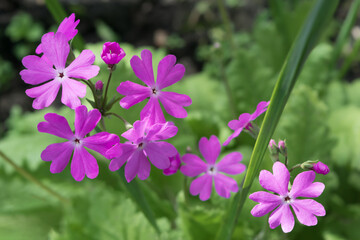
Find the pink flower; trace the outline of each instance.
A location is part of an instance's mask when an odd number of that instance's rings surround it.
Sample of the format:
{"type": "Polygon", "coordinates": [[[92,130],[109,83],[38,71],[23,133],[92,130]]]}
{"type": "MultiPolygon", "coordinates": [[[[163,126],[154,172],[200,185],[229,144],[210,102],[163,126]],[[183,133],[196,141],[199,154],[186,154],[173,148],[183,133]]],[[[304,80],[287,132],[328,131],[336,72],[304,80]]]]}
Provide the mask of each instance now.
{"type": "Polygon", "coordinates": [[[61,102],[67,106],[73,109],[81,105],[81,101],[78,99],[86,96],[86,85],[71,78],[78,78],[87,80],[96,76],[99,71],[99,67],[93,65],[96,56],[89,50],[84,50],[69,66],[65,67],[70,48],[66,37],[63,33],[59,32],[55,34],[49,32],[42,37],[42,48],[45,58],[51,62],[50,66],[45,59],[34,55],[30,55],[23,58],[22,63],[27,69],[22,70],[20,74],[24,82],[32,85],[45,84],[26,90],[26,94],[30,97],[35,99],[33,103],[33,108],[40,109],[50,106],[54,100],[61,86],[62,86],[62,93],[61,102]]]}
{"type": "Polygon", "coordinates": [[[119,63],[125,56],[126,55],[124,51],[117,42],[105,42],[103,46],[103,51],[102,49],[101,57],[106,64],[110,65],[114,65],[119,63]]]}
{"type": "MultiPolygon", "coordinates": [[[[75,27],[79,24],[80,20],[75,21],[75,15],[73,12],[69,17],[65,18],[60,24],[58,28],[57,32],[60,32],[64,34],[67,40],[68,41],[69,41],[74,38],[78,31],[75,27]]],[[[42,46],[41,42],[36,49],[36,54],[40,54],[43,53],[42,46]]]]}
{"type": "Polygon", "coordinates": [[[319,161],[320,162],[318,162],[315,164],[314,165],[312,168],[313,171],[319,174],[323,174],[324,175],[328,174],[330,170],[329,169],[327,165],[319,161]]]}
{"type": "Polygon", "coordinates": [[[136,76],[148,86],[144,86],[128,81],[122,82],[116,90],[121,94],[126,96],[120,100],[120,104],[123,108],[127,109],[136,104],[148,98],[150,98],[148,102],[140,114],[141,121],[142,120],[149,116],[151,124],[159,122],[164,124],[165,118],[160,106],[159,101],[162,103],[167,113],[168,113],[176,118],[185,118],[187,115],[187,111],[182,107],[191,105],[192,102],[189,96],[172,92],[163,91],[163,89],[181,80],[185,72],[185,67],[181,64],[175,64],[177,58],[173,55],[168,55],[159,62],[158,69],[157,80],[155,84],[152,63],[152,55],[150,51],[145,49],[141,53],[141,60],[138,56],[134,56],[130,61],[131,66],[136,76]]]}
{"type": "Polygon", "coordinates": [[[45,161],[52,161],[50,168],[50,173],[58,173],[64,170],[73,154],[71,165],[71,174],[76,181],[81,181],[86,176],[91,179],[96,178],[99,172],[99,168],[96,159],[88,153],[85,147],[95,151],[106,157],[105,152],[118,142],[119,142],[119,137],[114,134],[110,134],[106,132],[101,132],[89,137],[86,137],[97,125],[101,118],[100,112],[96,109],[87,112],[87,108],[84,106],[80,106],[75,109],[75,133],[73,133],[67,121],[64,117],[54,113],[49,113],[44,116],[46,122],[40,122],[38,125],[38,131],[47,133],[66,139],[66,142],[50,144],[42,153],[41,158],[45,161]]]}
{"type": "Polygon", "coordinates": [[[221,150],[221,144],[216,136],[211,136],[209,140],[204,137],[200,139],[199,145],[199,149],[206,162],[200,159],[197,155],[191,154],[185,154],[182,158],[182,160],[186,165],[181,166],[181,171],[185,176],[194,177],[204,173],[204,174],[193,181],[190,186],[190,192],[192,195],[196,195],[200,194],[200,200],[205,201],[210,198],[212,190],[212,183],[214,182],[216,191],[221,197],[228,198],[230,197],[230,192],[238,192],[238,185],[235,180],[221,173],[236,175],[242,173],[245,169],[245,165],[241,164],[242,154],[238,152],[233,152],[227,155],[217,163],[216,162],[221,150]]]}
{"type": "Polygon", "coordinates": [[[180,155],[178,154],[177,154],[174,156],[169,158],[170,162],[170,164],[169,168],[167,168],[163,170],[163,174],[168,176],[176,173],[180,167],[181,163],[180,155]]]}
{"type": "Polygon", "coordinates": [[[296,176],[290,191],[288,189],[290,174],[288,170],[284,164],[280,162],[274,162],[273,169],[274,174],[266,170],[260,171],[259,182],[262,187],[277,194],[272,194],[267,192],[261,191],[253,193],[248,197],[252,200],[259,203],[251,210],[251,214],[256,217],[260,217],[265,215],[274,210],[269,217],[269,226],[273,229],[281,225],[282,230],[286,233],[292,231],[294,224],[294,218],[289,206],[291,206],[299,222],[308,226],[313,226],[317,224],[317,220],[316,216],[325,216],[325,209],[321,204],[312,199],[297,199],[300,198],[312,198],[320,196],[325,187],[323,183],[319,182],[313,182],[316,175],[313,171],[309,171],[303,172],[296,176]]]}
{"type": "Polygon", "coordinates": [[[113,158],[108,168],[112,171],[116,171],[127,162],[125,169],[125,177],[129,183],[137,175],[142,181],[148,178],[150,174],[150,161],[157,169],[166,169],[170,167],[170,162],[169,158],[174,156],[178,153],[176,149],[172,144],[162,141],[163,140],[168,139],[176,135],[178,130],[176,126],[171,122],[159,123],[153,125],[149,124],[148,118],[142,121],[136,121],[131,129],[122,134],[123,137],[129,140],[129,142],[121,143],[117,144],[107,152],[108,157],[113,158]]]}
{"type": "Polygon", "coordinates": [[[247,130],[251,132],[253,127],[252,122],[253,121],[263,113],[267,110],[267,106],[268,106],[270,102],[263,101],[258,104],[256,109],[254,113],[250,114],[248,113],[244,113],[239,116],[239,120],[231,120],[228,124],[229,128],[235,131],[234,132],[234,133],[229,136],[227,140],[223,143],[224,146],[228,145],[231,141],[234,138],[238,137],[243,130],[247,130]]]}

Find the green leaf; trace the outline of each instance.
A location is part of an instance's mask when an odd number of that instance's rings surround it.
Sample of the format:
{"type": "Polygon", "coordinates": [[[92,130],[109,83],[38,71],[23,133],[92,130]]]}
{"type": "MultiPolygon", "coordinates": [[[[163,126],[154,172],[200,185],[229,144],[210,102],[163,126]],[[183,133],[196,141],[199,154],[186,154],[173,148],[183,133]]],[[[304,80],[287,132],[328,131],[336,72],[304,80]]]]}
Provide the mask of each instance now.
{"type": "Polygon", "coordinates": [[[267,111],[258,137],[253,152],[242,189],[234,198],[224,218],[224,222],[217,236],[217,240],[230,239],[234,228],[243,205],[246,199],[251,186],[255,177],[258,173],[270,139],[274,132],[283,110],[290,95],[291,91],[302,68],[310,52],[314,46],[326,24],[334,12],[338,3],[336,0],[318,0],[311,11],[304,24],[299,34],[297,39],[294,43],[284,64],[271,98],[269,107],[267,111]]]}

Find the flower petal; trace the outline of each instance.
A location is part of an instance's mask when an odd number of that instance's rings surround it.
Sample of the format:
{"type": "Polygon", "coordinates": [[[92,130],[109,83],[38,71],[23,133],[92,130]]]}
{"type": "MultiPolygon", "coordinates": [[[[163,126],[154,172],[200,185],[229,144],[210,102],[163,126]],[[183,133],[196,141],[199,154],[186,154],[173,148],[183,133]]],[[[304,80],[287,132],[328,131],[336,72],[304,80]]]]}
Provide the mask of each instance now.
{"type": "Polygon", "coordinates": [[[99,153],[105,157],[107,157],[106,152],[112,147],[120,141],[119,137],[117,135],[108,133],[106,132],[101,132],[96,134],[89,137],[83,139],[83,145],[86,147],[99,153]]]}
{"type": "Polygon", "coordinates": [[[190,186],[190,193],[195,196],[196,195],[200,194],[200,200],[205,201],[209,199],[211,195],[212,189],[212,178],[210,175],[206,174],[193,180],[190,186]]]}
{"type": "Polygon", "coordinates": [[[319,203],[314,200],[310,199],[295,199],[291,204],[292,207],[300,223],[301,223],[307,226],[313,226],[317,224],[317,220],[316,216],[325,216],[326,212],[323,206],[319,203]]]}
{"type": "Polygon", "coordinates": [[[245,165],[240,163],[240,162],[242,159],[242,154],[238,152],[233,152],[229,154],[228,154],[221,160],[217,164],[217,170],[220,172],[225,172],[223,173],[234,175],[242,173],[246,168],[246,166],[245,165]]]}
{"type": "Polygon", "coordinates": [[[117,88],[117,91],[121,94],[126,96],[120,100],[120,106],[126,109],[128,109],[132,106],[140,102],[141,102],[147,98],[150,97],[150,90],[149,88],[130,81],[126,81],[121,83],[120,84],[117,88]]]}
{"type": "Polygon", "coordinates": [[[49,133],[50,134],[63,138],[70,140],[72,140],[73,136],[74,136],[66,118],[55,113],[49,113],[45,114],[44,119],[48,122],[40,122],[37,127],[39,132],[49,133]]]}
{"type": "Polygon", "coordinates": [[[177,151],[175,147],[171,144],[166,142],[149,142],[151,143],[147,143],[144,149],[145,152],[152,164],[156,167],[160,169],[165,169],[169,167],[170,166],[170,162],[169,158],[176,155],[177,151]]]}
{"type": "Polygon", "coordinates": [[[57,32],[61,32],[65,34],[69,42],[75,35],[76,35],[78,31],[76,28],[76,27],[80,21],[79,18],[76,22],[75,19],[75,15],[73,12],[69,17],[65,18],[60,24],[58,28],[57,32]]]}
{"type": "Polygon", "coordinates": [[[259,177],[259,181],[261,186],[268,190],[279,194],[283,196],[287,195],[288,191],[288,187],[290,176],[289,172],[284,164],[280,162],[275,162],[273,166],[273,169],[274,175],[270,173],[270,172],[266,170],[262,170],[260,173],[259,177]]]}
{"type": "Polygon", "coordinates": [[[50,172],[53,173],[59,173],[63,171],[69,162],[73,151],[74,149],[74,145],[70,142],[64,142],[62,143],[58,143],[52,144],[46,147],[46,148],[41,154],[41,159],[44,161],[52,161],[50,168],[50,172]]]}
{"type": "Polygon", "coordinates": [[[155,86],[153,70],[152,61],[152,55],[150,51],[146,49],[144,49],[141,53],[141,59],[137,56],[133,56],[130,61],[130,64],[136,76],[141,80],[147,85],[150,87],[154,87],[155,86]]]}
{"type": "Polygon", "coordinates": [[[254,120],[259,116],[266,111],[268,106],[270,102],[271,101],[263,101],[258,104],[256,109],[255,112],[251,114],[250,121],[253,121],[254,120]]]}
{"type": "Polygon", "coordinates": [[[95,62],[95,57],[94,53],[90,50],[83,50],[80,54],[66,69],[66,74],[68,77],[84,79],[87,80],[92,78],[98,75],[100,69],[99,66],[93,65],[91,65],[95,62]]]}
{"type": "Polygon", "coordinates": [[[280,196],[263,191],[259,191],[254,193],[253,193],[249,195],[249,198],[254,201],[260,203],[276,203],[279,205],[281,202],[282,204],[282,199],[280,196]]]}
{"type": "Polygon", "coordinates": [[[178,128],[171,122],[167,122],[165,123],[157,123],[151,126],[146,136],[146,139],[149,141],[163,140],[168,139],[173,137],[177,134],[178,130],[178,128]]]}
{"type": "Polygon", "coordinates": [[[81,100],[80,102],[79,97],[81,98],[85,97],[86,93],[86,85],[78,81],[70,79],[71,78],[64,78],[62,82],[62,93],[61,102],[65,105],[73,109],[81,105],[81,100]]]}
{"type": "Polygon", "coordinates": [[[168,55],[162,59],[159,63],[158,67],[157,78],[156,84],[159,89],[160,90],[169,86],[179,81],[183,77],[185,72],[185,68],[182,64],[178,64],[174,65],[176,62],[176,57],[173,55],[168,55]]]}
{"type": "Polygon", "coordinates": [[[181,166],[181,169],[180,169],[183,174],[189,177],[194,177],[202,173],[207,171],[207,164],[203,161],[196,155],[188,153],[189,154],[185,154],[182,158],[182,160],[186,165],[181,166]]]}
{"type": "Polygon", "coordinates": [[[239,128],[235,130],[227,139],[223,144],[223,146],[227,146],[231,141],[233,139],[239,136],[243,129],[244,128],[239,128]]]}
{"type": "Polygon", "coordinates": [[[82,138],[87,134],[91,132],[96,126],[100,120],[101,118],[101,114],[98,109],[94,109],[88,112],[86,106],[82,105],[75,109],[75,135],[82,138]]]}
{"type": "Polygon", "coordinates": [[[191,98],[190,97],[186,95],[173,92],[161,92],[160,96],[159,94],[159,99],[160,101],[163,105],[167,113],[176,118],[183,118],[187,117],[187,113],[185,109],[184,110],[184,106],[190,106],[192,102],[191,98]]]}
{"type": "Polygon", "coordinates": [[[30,55],[23,58],[22,61],[23,65],[28,69],[21,70],[20,74],[23,81],[28,84],[35,85],[42,83],[55,78],[56,77],[56,73],[55,69],[51,66],[48,65],[44,60],[37,56],[33,55],[30,55]]]}
{"type": "Polygon", "coordinates": [[[280,225],[281,223],[281,227],[284,233],[285,232],[286,233],[291,232],[294,226],[294,218],[292,213],[288,204],[284,204],[282,205],[281,205],[270,215],[269,220],[270,228],[273,229],[280,225]]]}
{"type": "Polygon", "coordinates": [[[221,145],[217,137],[213,135],[209,138],[209,140],[205,137],[201,138],[199,142],[199,149],[202,155],[206,161],[210,164],[215,164],[216,161],[220,153],[221,149],[221,145]]]}
{"type": "Polygon", "coordinates": [[[75,149],[71,165],[71,173],[75,180],[77,181],[81,181],[86,176],[91,179],[98,177],[99,169],[96,159],[82,147],[75,147],[75,149]]]}
{"type": "Polygon", "coordinates": [[[267,214],[276,208],[279,204],[280,203],[276,203],[272,202],[273,203],[262,203],[255,205],[251,211],[251,214],[255,217],[261,217],[267,214]]]}
{"type": "Polygon", "coordinates": [[[298,174],[294,180],[292,188],[290,192],[290,194],[293,198],[302,197],[316,197],[320,196],[326,186],[323,183],[319,182],[312,183],[315,179],[316,174],[312,171],[307,171],[299,174],[298,174]]]}
{"type": "Polygon", "coordinates": [[[216,191],[221,197],[228,198],[232,195],[231,194],[230,192],[236,192],[239,190],[237,182],[233,179],[229,177],[219,173],[215,175],[214,174],[214,179],[215,189],[216,191]]]}
{"type": "Polygon", "coordinates": [[[163,113],[159,103],[158,99],[154,97],[150,97],[149,101],[148,102],[142,110],[140,114],[140,119],[142,120],[146,120],[144,119],[148,118],[148,124],[151,125],[155,124],[156,123],[165,123],[166,121],[163,113]]]}
{"type": "Polygon", "coordinates": [[[107,154],[109,158],[114,158],[110,163],[109,168],[111,171],[115,171],[121,168],[124,163],[125,163],[136,150],[136,146],[132,144],[126,144],[120,143],[116,145],[109,150],[108,150],[106,154],[107,154]]]}
{"type": "Polygon", "coordinates": [[[146,157],[143,152],[144,151],[137,150],[133,152],[133,153],[128,160],[128,161],[125,167],[125,177],[128,182],[132,181],[136,176],[139,172],[139,171],[143,171],[142,174],[143,177],[144,175],[144,169],[139,169],[145,164],[144,162],[148,161],[146,157]]]}
{"type": "Polygon", "coordinates": [[[70,49],[70,47],[67,39],[65,35],[65,34],[58,32],[54,35],[54,34],[55,33],[52,32],[44,34],[41,40],[42,47],[41,47],[45,56],[51,61],[57,70],[61,70],[65,69],[65,65],[70,49]]]}
{"type": "Polygon", "coordinates": [[[32,105],[34,109],[42,109],[46,107],[50,106],[55,99],[60,88],[61,83],[57,80],[53,80],[53,81],[48,82],[40,86],[25,90],[26,95],[27,95],[32,98],[35,98],[32,105]]]}

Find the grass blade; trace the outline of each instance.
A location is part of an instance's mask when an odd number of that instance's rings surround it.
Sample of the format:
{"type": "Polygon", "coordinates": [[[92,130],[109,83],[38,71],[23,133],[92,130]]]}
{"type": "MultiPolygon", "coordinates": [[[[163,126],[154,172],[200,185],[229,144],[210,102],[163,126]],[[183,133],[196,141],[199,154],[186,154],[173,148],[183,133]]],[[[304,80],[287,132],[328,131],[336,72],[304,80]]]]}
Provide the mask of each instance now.
{"type": "MultiPolygon", "coordinates": [[[[59,2],[59,0],[45,0],[46,5],[48,9],[52,15],[56,22],[60,24],[65,17],[68,17],[68,15],[65,10],[59,2]]],[[[77,49],[80,51],[84,50],[85,48],[85,43],[83,39],[80,34],[81,33],[77,33],[77,34],[72,41],[72,45],[77,49]]]]}
{"type": "Polygon", "coordinates": [[[231,204],[225,216],[223,223],[217,236],[217,240],[225,240],[230,239],[240,213],[243,206],[247,198],[248,193],[255,177],[258,175],[262,161],[270,139],[274,132],[281,115],[298,76],[310,52],[313,48],[326,25],[333,14],[338,4],[338,0],[318,0],[309,14],[302,27],[284,63],[273,92],[268,109],[265,116],[263,123],[253,151],[241,191],[237,193],[231,204]]]}

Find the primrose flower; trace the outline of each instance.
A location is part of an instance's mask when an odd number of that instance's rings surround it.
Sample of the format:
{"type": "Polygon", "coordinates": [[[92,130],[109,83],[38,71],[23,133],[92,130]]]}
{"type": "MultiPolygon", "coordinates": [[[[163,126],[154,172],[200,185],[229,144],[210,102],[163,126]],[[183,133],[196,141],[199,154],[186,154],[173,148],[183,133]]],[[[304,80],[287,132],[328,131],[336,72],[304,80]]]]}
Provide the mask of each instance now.
{"type": "Polygon", "coordinates": [[[199,149],[206,162],[202,160],[196,155],[188,153],[183,156],[182,160],[186,165],[181,166],[181,171],[185,176],[193,177],[204,174],[192,181],[190,188],[190,192],[192,195],[196,195],[200,194],[200,200],[205,201],[209,199],[211,195],[213,182],[214,182],[217,194],[225,198],[230,198],[230,192],[238,192],[238,185],[235,180],[221,173],[236,175],[242,173],[245,169],[245,165],[241,164],[242,154],[238,152],[233,152],[227,155],[217,163],[216,162],[221,150],[221,144],[216,136],[211,136],[209,140],[204,137],[200,139],[199,145],[199,149]]]}
{"type": "Polygon", "coordinates": [[[75,132],[73,133],[67,121],[64,117],[54,113],[47,113],[44,117],[47,122],[40,122],[38,125],[38,131],[51,134],[68,140],[66,142],[50,144],[41,154],[41,159],[45,161],[52,161],[50,168],[50,173],[58,173],[63,171],[69,162],[72,155],[73,154],[71,165],[71,174],[76,181],[81,181],[86,176],[91,179],[96,178],[99,172],[99,168],[96,160],[85,148],[85,147],[95,151],[106,157],[106,151],[119,142],[119,136],[105,132],[101,132],[91,136],[86,137],[97,125],[101,118],[100,112],[96,109],[92,110],[88,112],[86,106],[80,106],[75,109],[75,132]]]}
{"type": "Polygon", "coordinates": [[[171,122],[153,124],[152,126],[147,119],[140,121],[136,121],[131,129],[130,129],[121,135],[129,141],[124,143],[120,143],[116,145],[107,152],[107,156],[110,158],[115,158],[110,162],[109,169],[112,171],[116,171],[127,162],[125,169],[125,179],[129,182],[137,176],[142,180],[149,178],[151,165],[150,162],[158,169],[166,169],[170,167],[170,158],[177,154],[177,150],[172,144],[162,141],[163,140],[168,139],[176,135],[178,130],[176,126],[171,122]]]}
{"type": "Polygon", "coordinates": [[[263,170],[260,172],[259,181],[261,186],[267,190],[276,193],[274,194],[262,191],[253,193],[248,197],[252,200],[259,203],[251,210],[251,214],[256,217],[260,217],[265,215],[274,210],[269,217],[269,223],[271,230],[281,225],[283,232],[287,233],[293,230],[295,221],[289,206],[291,206],[299,222],[308,226],[313,226],[317,224],[317,220],[316,216],[325,216],[326,213],[324,207],[319,203],[312,199],[297,199],[300,198],[312,198],[320,196],[325,187],[323,183],[319,182],[313,182],[316,175],[314,171],[306,171],[297,175],[294,181],[290,191],[288,190],[290,175],[289,171],[283,163],[279,162],[275,162],[273,166],[273,174],[267,170],[263,170]]]}
{"type": "Polygon", "coordinates": [[[169,158],[170,162],[170,167],[166,169],[163,170],[163,174],[168,176],[176,173],[180,167],[181,163],[181,159],[179,154],[177,154],[174,156],[169,158]]]}
{"type": "MultiPolygon", "coordinates": [[[[64,34],[67,40],[68,41],[69,41],[74,38],[78,31],[76,28],[80,21],[79,18],[76,22],[75,19],[75,15],[73,12],[69,17],[65,18],[60,24],[57,30],[57,32],[60,32],[64,34]]],[[[41,42],[36,49],[35,51],[37,55],[43,53],[42,46],[41,42]]]]}
{"type": "Polygon", "coordinates": [[[312,170],[317,173],[320,174],[324,175],[328,174],[330,170],[329,171],[329,167],[325,164],[319,161],[318,163],[317,161],[317,163],[313,165],[312,170]]]}
{"type": "Polygon", "coordinates": [[[126,55],[124,51],[117,42],[105,42],[103,46],[103,51],[102,49],[101,57],[106,64],[110,65],[114,65],[119,63],[125,56],[126,55]]]}
{"type": "Polygon", "coordinates": [[[44,55],[51,63],[50,66],[46,60],[35,55],[30,55],[23,58],[22,63],[27,69],[22,70],[20,74],[25,83],[36,85],[44,83],[43,85],[26,90],[26,94],[30,97],[35,99],[32,105],[34,109],[41,109],[50,106],[56,97],[61,85],[62,87],[62,93],[61,102],[67,106],[73,109],[81,105],[81,101],[78,99],[86,96],[86,85],[71,78],[78,78],[87,80],[96,76],[99,71],[99,67],[94,65],[95,55],[89,50],[83,50],[80,54],[69,66],[65,66],[70,49],[66,36],[60,32],[54,34],[50,32],[42,36],[42,48],[44,55]]]}
{"type": "Polygon", "coordinates": [[[223,143],[224,146],[228,145],[231,141],[234,138],[238,137],[240,134],[244,129],[250,131],[248,132],[252,132],[253,126],[252,122],[263,113],[267,110],[267,106],[268,106],[270,102],[263,101],[258,104],[256,109],[254,113],[250,114],[248,113],[244,113],[240,115],[238,120],[231,120],[228,124],[229,128],[235,131],[234,132],[234,133],[229,136],[227,140],[223,143]]]}
{"type": "Polygon", "coordinates": [[[182,107],[191,105],[192,102],[190,97],[186,95],[173,92],[169,92],[163,91],[163,89],[181,80],[185,72],[185,67],[181,64],[175,64],[177,58],[173,55],[168,55],[162,59],[159,63],[156,83],[155,84],[152,63],[152,55],[150,51],[145,49],[141,53],[141,59],[137,56],[132,57],[130,61],[131,66],[136,76],[148,86],[144,86],[128,81],[122,82],[116,90],[121,94],[126,96],[120,100],[120,106],[126,109],[148,98],[150,98],[148,102],[140,114],[141,121],[147,117],[148,117],[151,124],[158,123],[156,122],[165,123],[165,118],[160,106],[159,101],[162,103],[167,113],[176,118],[185,118],[187,115],[187,111],[182,107]]]}

